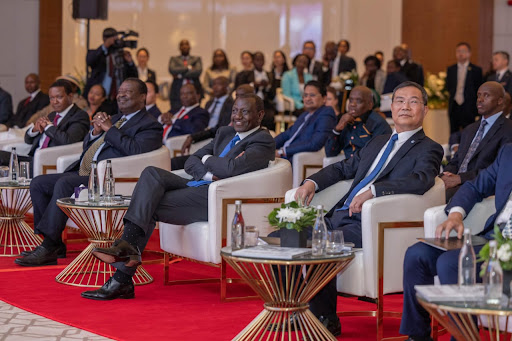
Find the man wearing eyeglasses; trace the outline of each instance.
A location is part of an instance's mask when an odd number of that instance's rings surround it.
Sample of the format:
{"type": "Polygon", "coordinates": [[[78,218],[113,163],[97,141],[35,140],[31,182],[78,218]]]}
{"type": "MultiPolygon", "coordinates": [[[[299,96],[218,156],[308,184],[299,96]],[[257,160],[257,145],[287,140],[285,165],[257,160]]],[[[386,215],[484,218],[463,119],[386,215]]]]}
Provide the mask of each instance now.
{"type": "MultiPolygon", "coordinates": [[[[398,194],[423,194],[433,186],[438,173],[443,155],[443,148],[426,136],[421,126],[428,111],[427,102],[427,95],[423,87],[411,81],[407,81],[397,86],[393,93],[391,109],[395,128],[392,134],[376,136],[350,158],[324,168],[307,179],[297,191],[295,198],[309,204],[317,191],[321,191],[342,180],[354,179],[349,191],[326,216],[326,223],[329,229],[343,230],[345,241],[353,242],[357,248],[362,247],[361,212],[364,202],[375,197],[398,194]]],[[[334,336],[341,334],[341,326],[336,313],[336,279],[333,280],[310,301],[311,310],[334,336]]]]}

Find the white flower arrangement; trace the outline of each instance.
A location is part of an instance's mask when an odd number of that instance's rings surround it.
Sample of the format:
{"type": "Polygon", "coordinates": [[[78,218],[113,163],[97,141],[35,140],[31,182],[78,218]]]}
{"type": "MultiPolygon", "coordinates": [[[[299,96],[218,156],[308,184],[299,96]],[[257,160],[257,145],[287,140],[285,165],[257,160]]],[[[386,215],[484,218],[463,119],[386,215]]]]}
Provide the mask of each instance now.
{"type": "Polygon", "coordinates": [[[283,228],[290,229],[294,229],[300,232],[305,228],[313,225],[315,221],[316,217],[316,209],[313,207],[301,207],[297,202],[293,201],[293,202],[286,204],[282,204],[280,208],[276,208],[269,214],[268,219],[269,223],[273,226],[279,229],[283,228]]]}
{"type": "Polygon", "coordinates": [[[424,87],[429,98],[428,103],[429,108],[433,108],[433,109],[446,107],[448,103],[449,93],[446,88],[446,72],[440,72],[436,74],[431,73],[427,73],[427,78],[426,76],[424,87]]]}

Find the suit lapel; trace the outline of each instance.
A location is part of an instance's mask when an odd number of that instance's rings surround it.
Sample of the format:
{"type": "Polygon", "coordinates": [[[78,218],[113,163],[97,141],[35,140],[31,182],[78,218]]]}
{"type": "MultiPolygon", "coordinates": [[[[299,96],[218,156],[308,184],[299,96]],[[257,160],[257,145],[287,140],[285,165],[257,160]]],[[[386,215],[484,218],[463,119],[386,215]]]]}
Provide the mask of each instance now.
{"type": "Polygon", "coordinates": [[[366,177],[371,166],[378,155],[382,149],[386,144],[389,140],[391,135],[387,134],[380,137],[376,137],[379,139],[375,141],[375,146],[372,146],[372,148],[364,148],[367,149],[363,158],[362,157],[358,169],[352,185],[354,188],[360,181],[366,177]]]}
{"type": "Polygon", "coordinates": [[[425,137],[424,131],[420,130],[405,142],[400,148],[387,165],[381,173],[376,181],[389,173],[396,165],[408,152],[412,147],[421,142],[425,137]]]}
{"type": "Polygon", "coordinates": [[[474,158],[491,139],[494,136],[504,123],[505,117],[501,114],[491,128],[484,137],[479,144],[475,152],[472,157],[472,159],[474,158]]]}
{"type": "Polygon", "coordinates": [[[473,124],[470,128],[469,126],[468,134],[471,138],[466,142],[468,143],[462,144],[460,145],[458,151],[459,156],[461,156],[460,162],[461,164],[464,157],[467,153],[474,138],[479,128],[479,124],[473,124]]]}
{"type": "MultiPolygon", "coordinates": [[[[137,123],[141,120],[144,115],[146,111],[145,109],[141,109],[140,112],[135,115],[124,124],[120,129],[120,130],[124,131],[132,127],[133,126],[137,125],[137,123]]],[[[115,120],[112,121],[113,126],[119,119],[121,119],[123,115],[121,114],[117,114],[118,118],[117,116],[115,120]]]]}
{"type": "MultiPolygon", "coordinates": [[[[58,124],[56,127],[57,128],[58,126],[62,126],[68,122],[66,121],[69,121],[71,117],[75,112],[77,107],[75,106],[77,105],[73,105],[72,107],[64,117],[58,124]]],[[[54,114],[52,118],[50,119],[52,122],[56,114],[54,111],[53,115],[54,114]]]]}

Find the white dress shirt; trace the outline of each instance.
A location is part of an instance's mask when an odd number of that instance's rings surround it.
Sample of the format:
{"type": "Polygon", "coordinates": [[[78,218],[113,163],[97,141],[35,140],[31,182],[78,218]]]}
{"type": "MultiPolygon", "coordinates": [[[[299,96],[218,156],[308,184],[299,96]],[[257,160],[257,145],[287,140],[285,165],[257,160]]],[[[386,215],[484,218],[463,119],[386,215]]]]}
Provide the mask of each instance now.
{"type": "Polygon", "coordinates": [[[227,94],[219,98],[214,98],[212,103],[208,109],[207,109],[210,114],[210,119],[208,124],[208,128],[212,128],[216,126],[218,123],[220,116],[221,110],[228,96],[227,94]],[[216,111],[212,112],[214,108],[215,106],[215,110],[216,111]]]}

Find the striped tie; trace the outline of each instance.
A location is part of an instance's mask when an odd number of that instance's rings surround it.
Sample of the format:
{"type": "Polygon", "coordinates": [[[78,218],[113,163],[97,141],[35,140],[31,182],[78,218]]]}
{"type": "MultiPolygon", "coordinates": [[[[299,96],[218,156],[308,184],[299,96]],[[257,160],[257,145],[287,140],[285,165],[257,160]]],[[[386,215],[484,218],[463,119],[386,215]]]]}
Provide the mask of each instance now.
{"type": "Polygon", "coordinates": [[[482,121],[475,137],[471,144],[469,149],[465,156],[461,165],[459,169],[458,174],[464,173],[467,172],[467,168],[470,161],[477,149],[483,138],[485,127],[488,123],[486,120],[482,120],[482,121]]]}

